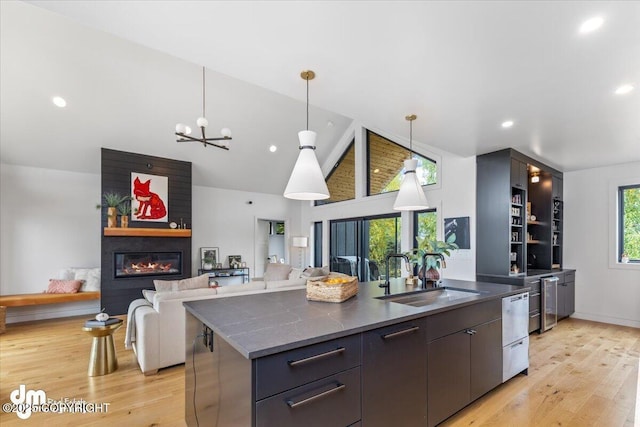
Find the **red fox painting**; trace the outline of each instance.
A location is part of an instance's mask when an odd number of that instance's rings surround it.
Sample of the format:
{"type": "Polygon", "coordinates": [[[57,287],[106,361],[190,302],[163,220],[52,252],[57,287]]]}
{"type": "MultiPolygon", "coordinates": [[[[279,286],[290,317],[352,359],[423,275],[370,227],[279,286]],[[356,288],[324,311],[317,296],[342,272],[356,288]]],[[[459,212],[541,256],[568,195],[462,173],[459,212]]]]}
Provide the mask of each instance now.
{"type": "Polygon", "coordinates": [[[144,182],[142,182],[137,176],[134,181],[133,189],[134,197],[139,203],[138,207],[135,213],[136,218],[142,220],[155,220],[163,218],[167,213],[165,205],[161,197],[157,194],[150,191],[151,178],[144,182]]]}

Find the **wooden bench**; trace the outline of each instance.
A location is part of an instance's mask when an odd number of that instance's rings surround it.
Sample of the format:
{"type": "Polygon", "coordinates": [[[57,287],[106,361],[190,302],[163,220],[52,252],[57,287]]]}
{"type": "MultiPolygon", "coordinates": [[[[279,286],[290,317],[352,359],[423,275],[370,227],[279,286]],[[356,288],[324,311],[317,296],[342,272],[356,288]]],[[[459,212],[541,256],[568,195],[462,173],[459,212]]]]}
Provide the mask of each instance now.
{"type": "Polygon", "coordinates": [[[87,292],[82,292],[63,294],[48,293],[28,294],[0,295],[0,334],[5,332],[6,324],[6,307],[13,307],[26,306],[41,305],[79,301],[96,300],[100,299],[100,291],[89,291],[87,292]]]}
{"type": "Polygon", "coordinates": [[[100,292],[96,291],[86,291],[88,292],[66,293],[49,293],[27,294],[4,295],[0,296],[0,306],[14,307],[23,306],[40,305],[60,303],[79,301],[95,300],[100,299],[100,292]]]}

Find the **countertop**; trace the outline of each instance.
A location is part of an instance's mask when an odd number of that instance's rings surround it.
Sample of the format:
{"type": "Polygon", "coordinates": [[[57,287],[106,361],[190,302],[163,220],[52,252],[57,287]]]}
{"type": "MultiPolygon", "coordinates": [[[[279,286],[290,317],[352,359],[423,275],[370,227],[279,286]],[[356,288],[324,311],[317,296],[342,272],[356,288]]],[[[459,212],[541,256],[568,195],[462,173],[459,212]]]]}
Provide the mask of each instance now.
{"type": "MultiPolygon", "coordinates": [[[[443,279],[440,286],[477,291],[481,294],[449,302],[437,303],[422,307],[416,307],[375,299],[383,294],[383,289],[375,282],[360,283],[357,295],[342,303],[331,303],[307,301],[306,289],[263,293],[259,294],[184,302],[185,309],[206,325],[248,359],[252,359],[316,343],[410,320],[477,303],[520,293],[529,289],[524,287],[480,282],[443,279]]],[[[398,279],[391,283],[391,295],[412,291],[418,288],[404,285],[403,280],[398,279]]]]}
{"type": "Polygon", "coordinates": [[[478,273],[477,276],[479,277],[486,278],[490,280],[490,278],[517,278],[530,278],[546,276],[551,276],[549,275],[571,272],[575,272],[575,269],[564,269],[551,269],[547,270],[543,269],[529,269],[526,273],[520,274],[501,275],[497,274],[490,274],[478,273]]]}

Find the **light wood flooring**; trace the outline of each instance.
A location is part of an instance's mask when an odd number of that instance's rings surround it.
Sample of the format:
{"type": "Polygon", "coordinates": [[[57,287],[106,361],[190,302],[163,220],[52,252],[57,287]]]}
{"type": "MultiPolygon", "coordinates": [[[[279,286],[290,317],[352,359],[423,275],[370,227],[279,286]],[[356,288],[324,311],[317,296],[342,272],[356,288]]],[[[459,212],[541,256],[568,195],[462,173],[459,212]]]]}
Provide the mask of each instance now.
{"type": "MultiPolygon", "coordinates": [[[[573,426],[640,427],[640,381],[638,375],[640,360],[640,329],[631,328],[571,319],[566,319],[548,333],[531,335],[529,376],[520,375],[494,390],[442,424],[448,426],[573,426]]],[[[91,339],[81,328],[84,318],[68,318],[8,326],[6,334],[0,335],[0,403],[10,403],[9,394],[22,383],[29,389],[41,389],[52,399],[81,399],[96,403],[109,402],[108,413],[78,414],[50,414],[34,413],[28,420],[21,420],[14,414],[0,412],[1,427],[18,426],[184,426],[184,365],[160,370],[158,375],[146,377],[141,374],[131,351],[124,349],[124,326],[114,334],[120,367],[115,373],[100,377],[87,377],[87,368],[91,339]]]]}

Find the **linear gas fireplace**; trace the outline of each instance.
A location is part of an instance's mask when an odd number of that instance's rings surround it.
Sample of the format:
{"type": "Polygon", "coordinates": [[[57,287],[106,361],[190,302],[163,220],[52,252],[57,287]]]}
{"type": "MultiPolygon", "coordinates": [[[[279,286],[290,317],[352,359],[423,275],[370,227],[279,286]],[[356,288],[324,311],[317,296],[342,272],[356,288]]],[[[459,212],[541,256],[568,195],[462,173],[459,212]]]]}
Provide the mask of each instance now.
{"type": "Polygon", "coordinates": [[[182,274],[182,252],[116,252],[114,255],[114,278],[121,278],[145,276],[179,275],[182,274]]]}

